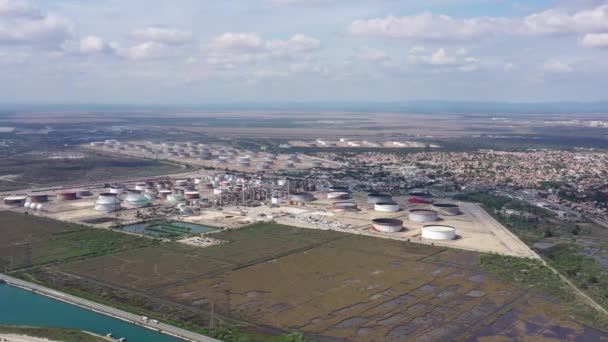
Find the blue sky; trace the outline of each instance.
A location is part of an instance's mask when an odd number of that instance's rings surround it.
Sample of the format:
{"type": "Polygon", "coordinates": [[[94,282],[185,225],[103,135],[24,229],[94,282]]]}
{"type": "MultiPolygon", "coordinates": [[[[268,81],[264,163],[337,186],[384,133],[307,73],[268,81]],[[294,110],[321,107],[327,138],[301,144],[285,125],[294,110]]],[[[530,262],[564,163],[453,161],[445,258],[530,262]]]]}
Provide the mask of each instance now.
{"type": "Polygon", "coordinates": [[[432,0],[418,1],[396,0],[4,0],[0,1],[0,102],[41,103],[190,103],[246,101],[399,101],[422,99],[531,102],[544,101],[608,101],[608,1],[588,0],[432,0]]]}

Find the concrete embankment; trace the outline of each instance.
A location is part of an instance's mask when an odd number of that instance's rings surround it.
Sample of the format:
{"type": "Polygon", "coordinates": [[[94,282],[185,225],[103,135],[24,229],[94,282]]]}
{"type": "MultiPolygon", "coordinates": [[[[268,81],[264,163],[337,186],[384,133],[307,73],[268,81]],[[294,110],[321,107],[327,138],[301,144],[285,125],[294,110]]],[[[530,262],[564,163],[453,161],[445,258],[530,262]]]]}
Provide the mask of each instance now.
{"type": "Polygon", "coordinates": [[[5,275],[0,273],[0,283],[3,281],[10,285],[14,286],[46,296],[58,300],[94,311],[98,313],[113,317],[127,322],[133,324],[170,335],[187,341],[202,342],[220,342],[219,340],[202,335],[169,325],[151,320],[144,321],[141,316],[133,314],[71,295],[5,275]]]}

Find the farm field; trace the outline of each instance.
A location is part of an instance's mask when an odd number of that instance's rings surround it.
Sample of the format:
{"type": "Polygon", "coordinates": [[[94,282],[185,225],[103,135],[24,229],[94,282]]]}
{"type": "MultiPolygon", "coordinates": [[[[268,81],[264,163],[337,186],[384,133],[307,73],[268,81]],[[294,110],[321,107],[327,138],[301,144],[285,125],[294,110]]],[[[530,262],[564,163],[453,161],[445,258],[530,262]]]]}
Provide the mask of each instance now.
{"type": "MultiPolygon", "coordinates": [[[[158,318],[196,331],[208,327],[212,304],[217,322],[237,326],[247,332],[280,334],[297,331],[321,341],[426,341],[447,340],[473,341],[483,338],[507,338],[519,340],[559,339],[574,340],[608,340],[608,335],[578,322],[578,312],[563,308],[565,301],[571,301],[557,278],[549,272],[522,279],[514,279],[504,275],[519,274],[538,266],[538,261],[487,255],[444,248],[328,231],[313,230],[266,223],[239,229],[213,233],[215,237],[229,242],[218,246],[199,248],[173,243],[160,243],[123,249],[108,249],[103,253],[63,263],[46,265],[17,273],[20,277],[158,318]]],[[[83,241],[96,238],[88,236],[83,241]]]]}

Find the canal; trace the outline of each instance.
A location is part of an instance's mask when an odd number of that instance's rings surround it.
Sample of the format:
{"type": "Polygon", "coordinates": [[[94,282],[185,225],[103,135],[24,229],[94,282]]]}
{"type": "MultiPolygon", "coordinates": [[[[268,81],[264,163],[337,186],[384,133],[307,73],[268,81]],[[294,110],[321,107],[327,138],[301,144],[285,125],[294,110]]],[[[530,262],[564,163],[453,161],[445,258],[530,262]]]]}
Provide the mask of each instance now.
{"type": "Polygon", "coordinates": [[[150,342],[177,342],[182,340],[114,318],[25,290],[4,284],[0,284],[0,324],[9,325],[38,326],[77,329],[91,332],[101,335],[111,333],[115,339],[124,338],[129,342],[145,341],[150,342]]]}

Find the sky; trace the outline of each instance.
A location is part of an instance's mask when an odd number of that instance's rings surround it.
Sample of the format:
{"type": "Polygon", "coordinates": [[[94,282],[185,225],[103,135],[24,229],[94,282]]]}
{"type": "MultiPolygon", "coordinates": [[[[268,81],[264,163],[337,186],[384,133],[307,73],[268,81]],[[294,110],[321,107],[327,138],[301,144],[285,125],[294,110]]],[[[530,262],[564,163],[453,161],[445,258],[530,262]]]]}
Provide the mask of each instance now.
{"type": "Polygon", "coordinates": [[[535,102],[560,101],[608,101],[608,0],[274,0],[0,0],[0,103],[198,104],[212,102],[286,102],[345,101],[368,102],[423,100],[535,102]]]}

